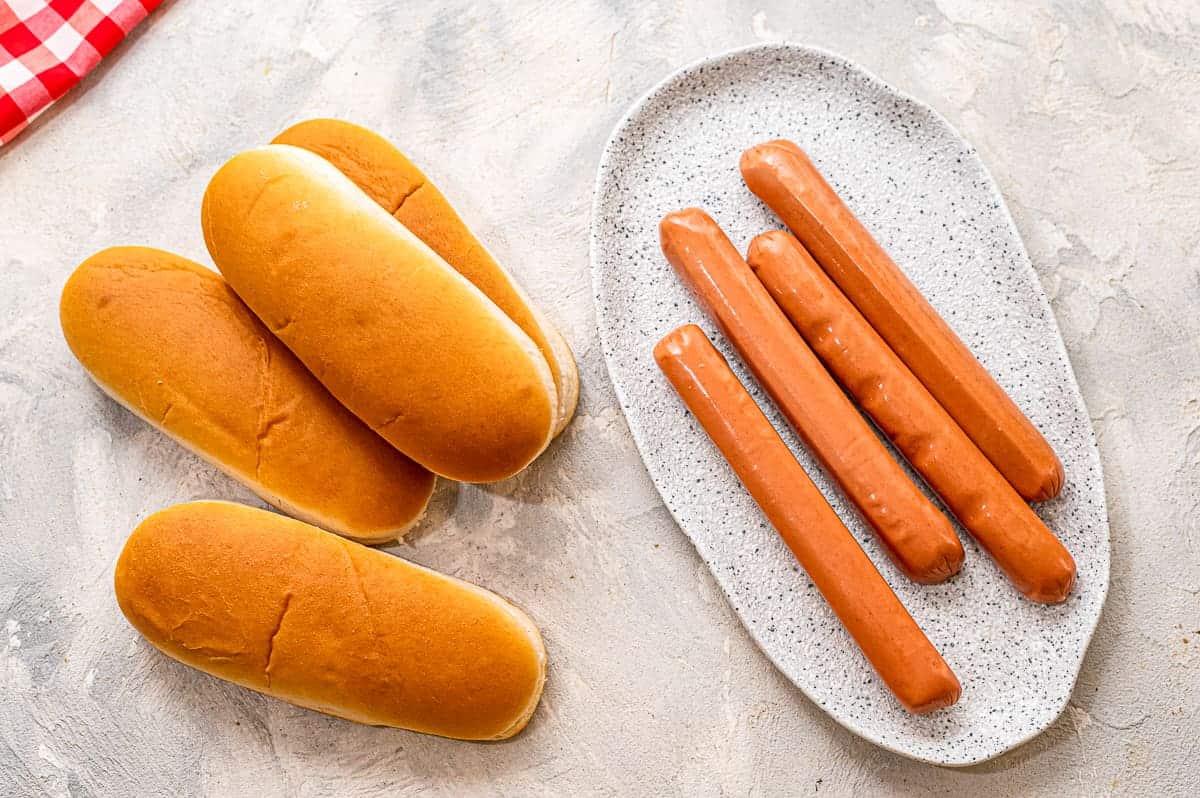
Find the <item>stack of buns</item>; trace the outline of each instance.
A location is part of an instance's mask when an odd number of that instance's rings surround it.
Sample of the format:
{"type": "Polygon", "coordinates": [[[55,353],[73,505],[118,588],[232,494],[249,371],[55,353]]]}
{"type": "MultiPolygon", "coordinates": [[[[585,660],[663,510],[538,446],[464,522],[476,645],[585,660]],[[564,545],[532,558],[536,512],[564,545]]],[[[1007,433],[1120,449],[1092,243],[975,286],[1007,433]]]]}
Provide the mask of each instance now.
{"type": "Polygon", "coordinates": [[[561,433],[574,413],[579,394],[579,380],[573,356],[565,340],[529,299],[510,274],[471,232],[445,197],[417,167],[386,139],[357,125],[335,119],[317,119],[299,123],[277,136],[271,143],[303,148],[327,160],[485,295],[533,341],[545,359],[554,381],[557,400],[554,435],[561,433]]]}
{"type": "Polygon", "coordinates": [[[105,393],[297,520],[217,501],[181,505],[150,516],[131,536],[117,566],[116,593],[125,616],[161,651],[189,665],[302,706],[350,719],[466,739],[499,739],[521,731],[539,701],[546,659],[537,629],[523,612],[485,590],[358,546],[400,538],[421,518],[437,477],[486,483],[513,477],[538,457],[574,414],[579,378],[568,346],[422,172],[379,135],[342,121],[316,120],[290,128],[269,145],[238,154],[217,172],[204,195],[201,214],[205,241],[220,274],[170,252],[138,247],[111,248],[86,259],[65,284],[60,309],[63,332],[72,351],[105,393]]]}

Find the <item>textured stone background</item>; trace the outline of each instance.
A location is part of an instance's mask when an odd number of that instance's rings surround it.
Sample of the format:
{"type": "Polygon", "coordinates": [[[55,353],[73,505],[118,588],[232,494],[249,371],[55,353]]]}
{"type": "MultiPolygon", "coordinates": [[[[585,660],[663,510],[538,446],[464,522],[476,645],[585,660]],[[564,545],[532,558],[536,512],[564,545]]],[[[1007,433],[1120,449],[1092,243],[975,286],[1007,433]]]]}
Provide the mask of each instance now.
{"type": "Polygon", "coordinates": [[[869,2],[531,2],[496,4],[345,2],[268,3],[254,13],[196,0],[176,0],[0,158],[0,617],[0,795],[591,795],[595,794],[1194,795],[1200,790],[1200,519],[1200,7],[1188,0],[1035,3],[896,0],[869,2]],[[1004,191],[1056,312],[1097,431],[1109,489],[1113,550],[1111,594],[1070,708],[1046,734],[996,761],[964,771],[939,770],[883,752],[845,732],[781,678],[750,642],[647,480],[613,396],[595,337],[587,254],[591,183],[603,140],[626,106],[674,67],[732,46],[784,38],[834,49],[937,108],[977,147],[1004,191]],[[397,553],[489,586],[524,605],[544,630],[553,665],[545,699],[528,731],[506,744],[464,744],[328,719],[202,676],[157,655],[122,621],[111,594],[111,567],[124,537],[142,515],[176,500],[251,496],[104,399],[69,356],[56,326],[57,295],[70,268],[92,251],[117,242],[159,245],[206,262],[197,216],[204,182],[225,158],[303,117],[321,114],[352,118],[388,134],[432,173],[575,345],[584,383],[579,416],[561,440],[519,479],[486,488],[441,485],[428,520],[397,553]]]}

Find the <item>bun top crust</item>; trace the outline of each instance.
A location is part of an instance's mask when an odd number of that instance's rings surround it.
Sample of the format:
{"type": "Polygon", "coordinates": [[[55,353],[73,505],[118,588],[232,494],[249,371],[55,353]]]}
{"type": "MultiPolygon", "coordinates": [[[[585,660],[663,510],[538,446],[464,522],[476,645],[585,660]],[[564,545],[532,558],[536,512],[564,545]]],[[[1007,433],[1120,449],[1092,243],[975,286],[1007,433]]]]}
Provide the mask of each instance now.
{"type": "Polygon", "coordinates": [[[435,473],[463,482],[489,482],[513,476],[548,445],[556,418],[557,396],[548,364],[532,340],[475,287],[327,161],[298,147],[269,145],[237,155],[217,172],[204,195],[202,218],[205,240],[214,261],[238,295],[345,406],[405,454],[435,473]]]}
{"type": "MultiPolygon", "coordinates": [[[[355,124],[335,119],[312,119],[292,125],[273,139],[271,144],[296,146],[315,153],[335,166],[387,212],[395,216],[409,201],[436,189],[418,167],[387,140],[373,131],[355,124]]],[[[419,227],[419,218],[398,219],[457,269],[448,251],[429,239],[419,227]]],[[[427,222],[434,230],[445,221],[444,209],[440,209],[435,218],[429,218],[427,222]]],[[[462,222],[450,208],[454,222],[462,222]]]]}

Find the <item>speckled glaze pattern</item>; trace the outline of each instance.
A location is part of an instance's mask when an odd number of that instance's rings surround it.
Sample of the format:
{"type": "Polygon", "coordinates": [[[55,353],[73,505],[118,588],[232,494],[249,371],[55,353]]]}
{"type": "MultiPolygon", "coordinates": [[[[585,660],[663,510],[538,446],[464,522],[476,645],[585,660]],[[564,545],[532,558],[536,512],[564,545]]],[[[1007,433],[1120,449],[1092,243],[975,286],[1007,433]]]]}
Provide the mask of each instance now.
{"type": "Polygon", "coordinates": [[[744,48],[696,63],[671,75],[634,105],[614,131],[604,151],[595,186],[591,254],[599,330],[610,374],[647,469],[676,521],[698,550],[752,637],[790,680],[837,721],[880,746],[920,760],[956,767],[985,761],[1028,740],[1049,726],[1066,707],[1108,588],[1109,536],[1102,472],[1093,432],[1053,315],[999,191],[974,150],[935,112],[833,54],[793,44],[744,48]],[[1037,508],[1078,562],[1078,582],[1067,603],[1042,606],[1023,599],[961,527],[967,558],[960,575],[936,587],[912,584],[891,564],[862,520],[798,441],[660,253],[656,223],[665,213],[694,204],[709,211],[742,251],[756,233],[783,225],[742,185],[737,158],[747,146],[773,138],[790,138],[805,148],[842,197],[1046,436],[1064,462],[1067,483],[1060,497],[1037,508]],[[957,706],[926,716],[909,716],[887,692],[816,590],[659,372],[650,351],[668,331],[690,320],[699,323],[721,349],[817,484],[962,681],[963,695],[957,706]]]}

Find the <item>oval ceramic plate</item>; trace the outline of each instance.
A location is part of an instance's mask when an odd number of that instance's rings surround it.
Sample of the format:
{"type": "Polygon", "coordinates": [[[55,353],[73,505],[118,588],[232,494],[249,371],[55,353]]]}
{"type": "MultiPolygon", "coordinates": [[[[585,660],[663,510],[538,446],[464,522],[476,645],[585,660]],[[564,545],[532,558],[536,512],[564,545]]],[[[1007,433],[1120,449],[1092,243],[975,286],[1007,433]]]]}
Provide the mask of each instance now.
{"type": "Polygon", "coordinates": [[[836,720],[874,743],[907,756],[943,765],[976,764],[1023,743],[1050,725],[1066,706],[1106,594],[1109,565],[1108,527],[1101,468],[1090,422],[1045,295],[996,186],[973,149],[935,112],[839,57],[803,46],[768,45],[734,51],[679,70],[638,102],[615,129],[602,156],[595,189],[591,254],[599,329],[611,378],[648,471],[679,526],[694,544],[753,638],[784,675],[836,720]],[[1023,599],[961,528],[967,558],[961,574],[940,586],[920,586],[907,581],[887,559],[862,521],[804,449],[662,257],[656,227],[663,214],[694,204],[709,211],[742,251],[757,232],[783,226],[743,186],[737,164],[744,148],[774,138],[790,138],[806,150],[843,198],[1047,437],[1064,462],[1067,480],[1062,495],[1037,510],[1075,556],[1079,574],[1074,592],[1062,606],[1042,606],[1023,599]],[[708,332],[869,555],[960,678],[964,691],[957,706],[925,716],[908,715],[893,699],[657,368],[650,352],[659,338],[680,324],[695,321],[708,332]]]}

